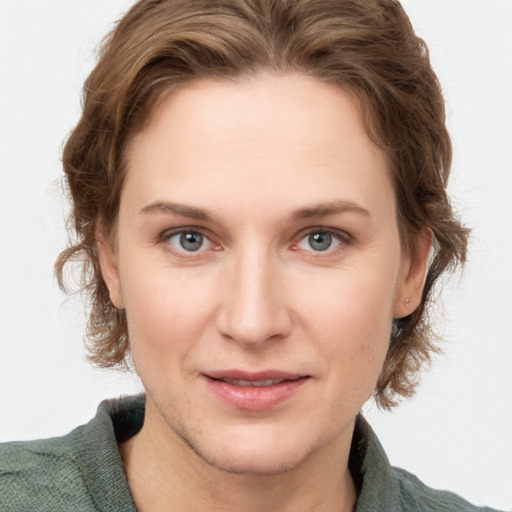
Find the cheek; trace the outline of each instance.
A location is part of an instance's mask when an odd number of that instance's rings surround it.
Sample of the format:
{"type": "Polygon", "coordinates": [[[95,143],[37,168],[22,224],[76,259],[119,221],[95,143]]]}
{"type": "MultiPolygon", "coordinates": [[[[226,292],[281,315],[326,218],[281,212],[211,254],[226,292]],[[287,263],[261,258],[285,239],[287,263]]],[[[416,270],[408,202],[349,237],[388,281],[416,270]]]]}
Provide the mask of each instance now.
{"type": "Polygon", "coordinates": [[[330,376],[330,389],[333,394],[337,393],[336,389],[345,389],[343,399],[352,402],[364,402],[372,393],[380,374],[388,348],[392,329],[395,281],[392,269],[387,273],[377,273],[368,269],[363,272],[343,272],[324,281],[321,294],[319,285],[312,289],[317,292],[302,296],[302,306],[308,313],[303,317],[308,331],[314,333],[315,342],[328,368],[327,372],[330,376]]]}
{"type": "Polygon", "coordinates": [[[298,283],[292,295],[297,298],[297,308],[303,311],[306,318],[318,329],[323,329],[331,334],[337,334],[347,340],[354,338],[371,340],[384,331],[390,330],[393,317],[393,308],[396,285],[396,272],[391,268],[386,272],[378,272],[369,267],[360,269],[343,269],[312,280],[304,280],[298,283]]]}
{"type": "Polygon", "coordinates": [[[183,356],[205,334],[212,309],[212,296],[211,287],[206,279],[190,279],[186,274],[169,271],[145,271],[140,269],[127,273],[131,278],[123,280],[123,294],[128,322],[131,350],[135,358],[145,355],[164,359],[171,356],[176,359],[183,356]]]}

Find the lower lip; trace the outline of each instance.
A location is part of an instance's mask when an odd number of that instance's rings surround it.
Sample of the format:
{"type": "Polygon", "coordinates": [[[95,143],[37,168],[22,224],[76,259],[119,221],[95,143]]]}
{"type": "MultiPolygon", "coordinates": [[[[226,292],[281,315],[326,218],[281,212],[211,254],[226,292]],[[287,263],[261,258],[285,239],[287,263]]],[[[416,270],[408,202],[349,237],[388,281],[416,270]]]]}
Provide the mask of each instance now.
{"type": "Polygon", "coordinates": [[[260,411],[272,408],[292,397],[301,388],[308,378],[304,377],[291,381],[284,381],[278,384],[267,386],[241,386],[218,380],[207,377],[206,380],[211,390],[219,396],[224,402],[233,407],[240,409],[255,411],[260,411]]]}

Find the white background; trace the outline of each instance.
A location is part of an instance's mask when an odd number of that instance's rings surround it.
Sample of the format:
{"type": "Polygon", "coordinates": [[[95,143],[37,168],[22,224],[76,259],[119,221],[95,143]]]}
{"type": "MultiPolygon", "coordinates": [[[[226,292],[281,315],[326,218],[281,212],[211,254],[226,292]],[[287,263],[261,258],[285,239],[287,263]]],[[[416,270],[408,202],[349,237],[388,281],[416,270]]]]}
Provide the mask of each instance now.
{"type": "MultiPolygon", "coordinates": [[[[463,276],[451,280],[444,289],[444,314],[437,320],[445,339],[443,356],[436,360],[415,398],[391,413],[378,413],[373,406],[364,407],[393,464],[407,468],[431,486],[454,490],[473,502],[512,510],[512,337],[510,323],[512,311],[512,0],[409,0],[403,2],[419,35],[429,43],[433,62],[444,86],[455,152],[451,193],[466,223],[474,228],[469,263],[463,276]]],[[[63,434],[93,416],[99,400],[140,389],[135,377],[92,369],[84,360],[82,341],[85,319],[84,308],[78,299],[65,300],[52,279],[52,264],[65,243],[64,219],[67,206],[59,190],[61,144],[79,116],[79,89],[95,61],[94,50],[102,36],[131,2],[124,0],[0,0],[0,440],[26,439],[63,434]]]]}

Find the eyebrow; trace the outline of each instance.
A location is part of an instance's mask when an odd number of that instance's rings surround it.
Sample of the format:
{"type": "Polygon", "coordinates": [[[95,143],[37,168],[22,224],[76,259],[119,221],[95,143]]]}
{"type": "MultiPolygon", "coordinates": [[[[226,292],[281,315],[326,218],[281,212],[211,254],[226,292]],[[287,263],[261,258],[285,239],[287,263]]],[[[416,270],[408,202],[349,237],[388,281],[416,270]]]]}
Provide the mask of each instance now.
{"type": "Polygon", "coordinates": [[[356,203],[350,201],[338,200],[330,202],[314,205],[302,208],[292,213],[288,222],[292,223],[297,221],[334,215],[349,212],[360,214],[367,217],[372,217],[369,211],[356,203]]]}
{"type": "Polygon", "coordinates": [[[175,203],[163,201],[158,201],[144,207],[140,211],[140,213],[149,214],[159,213],[177,215],[203,221],[212,221],[214,217],[210,213],[203,209],[191,206],[175,203]]]}
{"type": "MultiPolygon", "coordinates": [[[[369,211],[361,206],[351,201],[343,201],[339,200],[326,203],[321,203],[298,209],[290,215],[288,222],[291,224],[297,221],[329,216],[349,212],[357,213],[367,217],[371,216],[369,211]]],[[[165,214],[176,215],[206,222],[215,220],[215,216],[206,210],[197,207],[164,201],[157,201],[142,208],[139,213],[148,214],[165,214]]]]}

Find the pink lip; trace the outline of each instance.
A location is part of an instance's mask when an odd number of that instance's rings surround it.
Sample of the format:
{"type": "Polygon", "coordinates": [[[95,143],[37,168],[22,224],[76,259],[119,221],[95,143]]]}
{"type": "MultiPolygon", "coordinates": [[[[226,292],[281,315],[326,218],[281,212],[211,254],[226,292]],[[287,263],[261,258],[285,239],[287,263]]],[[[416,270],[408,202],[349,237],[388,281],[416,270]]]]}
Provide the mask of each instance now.
{"type": "Polygon", "coordinates": [[[221,371],[213,371],[205,373],[206,381],[210,389],[222,400],[230,406],[240,409],[258,411],[269,409],[285,401],[298,392],[309,376],[274,370],[255,372],[247,372],[239,370],[223,370],[221,371]],[[283,381],[269,386],[243,386],[226,382],[219,379],[234,379],[248,381],[257,381],[273,379],[278,379],[283,381]]]}

